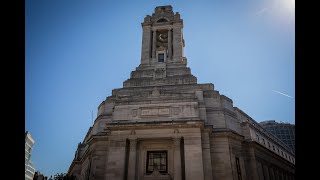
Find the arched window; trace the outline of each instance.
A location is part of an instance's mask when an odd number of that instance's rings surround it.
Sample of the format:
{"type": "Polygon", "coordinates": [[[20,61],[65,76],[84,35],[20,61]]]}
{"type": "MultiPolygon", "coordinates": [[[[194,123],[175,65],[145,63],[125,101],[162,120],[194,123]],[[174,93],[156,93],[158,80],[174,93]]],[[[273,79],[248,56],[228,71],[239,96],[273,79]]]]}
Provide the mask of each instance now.
{"type": "Polygon", "coordinates": [[[166,19],[162,18],[157,21],[158,22],[168,22],[166,19]]]}

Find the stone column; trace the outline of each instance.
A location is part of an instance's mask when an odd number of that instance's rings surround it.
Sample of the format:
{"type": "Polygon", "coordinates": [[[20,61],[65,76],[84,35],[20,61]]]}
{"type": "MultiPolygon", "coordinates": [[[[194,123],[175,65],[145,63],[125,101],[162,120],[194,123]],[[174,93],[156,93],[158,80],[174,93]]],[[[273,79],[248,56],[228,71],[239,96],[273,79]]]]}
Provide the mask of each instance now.
{"type": "Polygon", "coordinates": [[[258,161],[257,162],[257,167],[259,180],[265,180],[263,172],[262,164],[258,161]]]}
{"type": "Polygon", "coordinates": [[[278,169],[274,169],[275,179],[276,180],[280,180],[278,169]]]}
{"type": "Polygon", "coordinates": [[[122,180],[126,177],[124,177],[125,171],[125,164],[126,144],[126,140],[124,139],[113,139],[109,141],[109,148],[106,167],[105,174],[105,178],[103,179],[114,180],[122,180]]]}
{"type": "Polygon", "coordinates": [[[130,139],[130,150],[129,154],[128,171],[128,180],[135,180],[136,164],[136,151],[137,139],[130,139]]]}
{"type": "Polygon", "coordinates": [[[274,174],[273,167],[271,167],[269,168],[270,178],[271,180],[275,180],[275,175],[274,174]]]}
{"type": "Polygon", "coordinates": [[[203,166],[202,151],[202,146],[200,130],[199,131],[199,136],[189,137],[185,137],[184,139],[184,143],[185,171],[185,179],[188,180],[204,180],[203,166]]]}
{"type": "Polygon", "coordinates": [[[148,65],[151,53],[151,27],[150,25],[147,25],[143,26],[142,42],[141,59],[141,64],[144,65],[148,65]]]}
{"type": "Polygon", "coordinates": [[[181,138],[179,137],[177,137],[173,139],[174,143],[174,180],[181,180],[181,151],[180,152],[181,138]]]}
{"type": "Polygon", "coordinates": [[[212,170],[211,158],[210,147],[210,141],[209,132],[202,132],[201,135],[202,146],[203,156],[203,162],[204,176],[204,180],[211,180],[213,179],[212,170]]]}
{"type": "Polygon", "coordinates": [[[152,47],[152,59],[155,59],[156,57],[156,30],[153,30],[153,34],[152,47]]]}
{"type": "Polygon", "coordinates": [[[283,180],[284,180],[283,171],[282,170],[278,171],[281,173],[279,173],[280,175],[280,179],[283,180]]]}
{"type": "Polygon", "coordinates": [[[171,29],[169,29],[168,32],[168,58],[171,62],[172,58],[172,36],[171,29]]]}
{"type": "Polygon", "coordinates": [[[249,166],[251,174],[246,176],[249,178],[247,179],[254,180],[259,179],[258,169],[257,162],[255,157],[255,153],[254,148],[250,145],[248,146],[250,146],[247,153],[248,153],[249,166]]]}
{"type": "Polygon", "coordinates": [[[264,173],[263,171],[264,175],[264,176],[266,180],[270,180],[270,176],[269,172],[268,167],[267,165],[262,165],[263,169],[264,173]]]}
{"type": "Polygon", "coordinates": [[[182,24],[180,23],[174,23],[173,26],[173,61],[176,62],[180,62],[182,59],[182,28],[182,24]]]}

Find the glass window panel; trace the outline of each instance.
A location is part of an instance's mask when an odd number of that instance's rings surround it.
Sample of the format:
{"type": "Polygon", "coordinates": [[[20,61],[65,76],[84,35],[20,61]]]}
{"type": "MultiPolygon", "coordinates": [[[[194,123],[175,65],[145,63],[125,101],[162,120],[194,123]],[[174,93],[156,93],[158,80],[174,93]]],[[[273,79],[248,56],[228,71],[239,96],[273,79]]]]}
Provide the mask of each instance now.
{"type": "Polygon", "coordinates": [[[147,170],[146,170],[148,174],[152,173],[155,169],[158,169],[160,173],[167,173],[167,151],[148,151],[147,154],[147,170]]]}
{"type": "Polygon", "coordinates": [[[158,56],[158,62],[164,62],[164,54],[163,53],[159,53],[158,56]]]}

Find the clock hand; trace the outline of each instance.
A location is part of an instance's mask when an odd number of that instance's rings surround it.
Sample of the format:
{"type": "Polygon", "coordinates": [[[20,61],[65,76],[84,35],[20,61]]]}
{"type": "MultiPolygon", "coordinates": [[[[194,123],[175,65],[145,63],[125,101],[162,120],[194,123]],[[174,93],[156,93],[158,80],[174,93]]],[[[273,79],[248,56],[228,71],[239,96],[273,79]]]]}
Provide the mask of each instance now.
{"type": "Polygon", "coordinates": [[[162,36],[161,38],[162,34],[159,35],[159,36],[160,41],[161,40],[163,40],[162,36]]]}

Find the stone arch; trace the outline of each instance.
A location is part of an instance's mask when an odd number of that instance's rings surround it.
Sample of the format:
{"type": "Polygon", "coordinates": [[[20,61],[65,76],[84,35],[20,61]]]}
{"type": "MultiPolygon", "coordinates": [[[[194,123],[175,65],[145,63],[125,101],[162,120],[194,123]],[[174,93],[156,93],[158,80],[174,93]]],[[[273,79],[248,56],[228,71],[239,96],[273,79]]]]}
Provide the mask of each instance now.
{"type": "Polygon", "coordinates": [[[169,22],[169,19],[168,19],[164,17],[161,17],[156,21],[157,23],[162,22],[169,22]]]}

